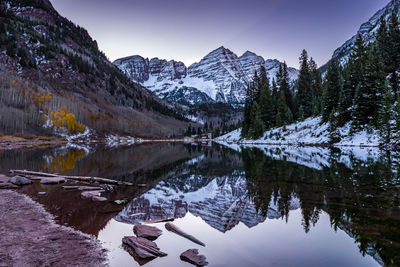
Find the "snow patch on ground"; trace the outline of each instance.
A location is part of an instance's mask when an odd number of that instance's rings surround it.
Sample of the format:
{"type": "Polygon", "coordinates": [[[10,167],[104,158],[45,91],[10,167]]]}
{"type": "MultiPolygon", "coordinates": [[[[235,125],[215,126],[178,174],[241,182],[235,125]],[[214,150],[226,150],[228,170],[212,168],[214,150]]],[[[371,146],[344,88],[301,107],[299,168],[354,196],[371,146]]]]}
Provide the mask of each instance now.
{"type": "MultiPolygon", "coordinates": [[[[223,136],[217,138],[217,141],[232,143],[249,144],[289,145],[325,145],[330,143],[330,137],[328,129],[329,125],[328,123],[321,123],[321,117],[316,117],[312,118],[309,118],[303,121],[286,126],[273,129],[265,132],[264,136],[255,140],[243,139],[241,136],[241,129],[238,129],[223,136]]],[[[380,139],[378,131],[372,129],[369,133],[366,129],[353,134],[350,133],[351,125],[351,121],[343,127],[337,128],[342,138],[340,142],[333,144],[336,146],[360,146],[377,147],[380,143],[380,139]]]]}

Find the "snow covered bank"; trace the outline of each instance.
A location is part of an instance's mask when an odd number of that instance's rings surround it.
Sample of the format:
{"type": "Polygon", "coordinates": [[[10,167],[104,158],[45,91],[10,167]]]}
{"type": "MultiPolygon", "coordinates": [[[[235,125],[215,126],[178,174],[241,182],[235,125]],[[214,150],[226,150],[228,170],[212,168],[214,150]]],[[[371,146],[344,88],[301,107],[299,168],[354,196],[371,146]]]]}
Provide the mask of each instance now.
{"type": "MultiPolygon", "coordinates": [[[[313,118],[309,118],[302,122],[295,123],[290,125],[273,129],[265,132],[264,136],[256,140],[242,139],[241,136],[241,129],[238,129],[216,139],[218,142],[222,142],[246,144],[283,145],[326,145],[330,143],[330,138],[328,129],[329,125],[328,123],[321,124],[321,117],[317,117],[313,118]]],[[[343,127],[337,129],[341,137],[341,141],[333,145],[338,146],[359,146],[378,147],[380,143],[380,140],[378,132],[374,130],[370,133],[365,130],[350,135],[350,129],[351,121],[343,127]]]]}

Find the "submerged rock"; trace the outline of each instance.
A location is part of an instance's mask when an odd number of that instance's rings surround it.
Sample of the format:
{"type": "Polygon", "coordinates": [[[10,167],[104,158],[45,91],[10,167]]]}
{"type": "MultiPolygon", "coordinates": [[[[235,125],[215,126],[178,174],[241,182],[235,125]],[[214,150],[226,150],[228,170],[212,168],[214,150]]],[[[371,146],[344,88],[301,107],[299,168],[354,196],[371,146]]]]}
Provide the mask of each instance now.
{"type": "Polygon", "coordinates": [[[145,238],[150,240],[154,240],[158,238],[162,233],[162,230],[158,229],[157,227],[145,225],[135,225],[133,230],[137,237],[140,237],[145,238]]]}
{"type": "Polygon", "coordinates": [[[189,249],[181,254],[180,257],[182,261],[184,261],[188,262],[197,266],[205,266],[209,263],[206,261],[206,257],[203,255],[198,255],[199,253],[197,249],[189,249]]]}
{"type": "Polygon", "coordinates": [[[19,185],[20,186],[24,185],[28,185],[32,183],[33,182],[29,179],[21,176],[15,176],[11,178],[10,177],[9,182],[10,182],[15,185],[19,185]]]}
{"type": "Polygon", "coordinates": [[[148,259],[167,256],[167,254],[163,252],[158,248],[157,244],[151,241],[141,237],[128,236],[123,238],[122,242],[129,248],[134,255],[141,259],[148,259]]]}
{"type": "Polygon", "coordinates": [[[56,184],[63,183],[67,180],[65,178],[61,177],[45,177],[47,178],[42,178],[40,182],[42,184],[56,184]]]}

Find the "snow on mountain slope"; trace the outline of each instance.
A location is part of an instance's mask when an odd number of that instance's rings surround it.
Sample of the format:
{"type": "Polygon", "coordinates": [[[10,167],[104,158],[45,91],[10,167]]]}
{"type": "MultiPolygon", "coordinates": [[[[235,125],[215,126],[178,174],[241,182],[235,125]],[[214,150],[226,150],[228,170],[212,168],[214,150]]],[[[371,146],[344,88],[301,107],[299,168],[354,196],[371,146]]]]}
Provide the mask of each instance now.
{"type": "MultiPolygon", "coordinates": [[[[309,118],[301,122],[296,123],[283,127],[273,129],[265,132],[264,136],[255,140],[241,139],[241,129],[236,130],[223,136],[217,138],[218,141],[229,142],[234,142],[244,144],[263,144],[286,145],[323,145],[331,143],[328,129],[329,125],[326,123],[321,124],[321,117],[316,117],[314,118],[309,118]]],[[[351,121],[344,126],[345,127],[337,128],[341,136],[341,141],[335,144],[335,146],[379,146],[380,142],[379,133],[373,129],[370,133],[365,130],[352,134],[350,132],[351,121]]]]}
{"type": "MultiPolygon", "coordinates": [[[[275,78],[281,63],[277,60],[265,60],[260,56],[248,51],[239,57],[230,50],[224,47],[221,47],[211,52],[198,62],[193,64],[187,68],[183,63],[172,60],[168,61],[155,58],[150,60],[139,56],[132,56],[116,60],[114,64],[120,68],[132,81],[137,82],[154,92],[160,97],[167,100],[184,104],[190,103],[194,105],[209,102],[243,103],[246,95],[247,85],[251,81],[255,71],[258,71],[263,64],[271,81],[275,78]],[[203,94],[205,94],[210,98],[205,98],[203,94]]],[[[297,80],[299,71],[293,68],[288,68],[289,74],[291,81],[297,80]]]]}
{"type": "MultiPolygon", "coordinates": [[[[189,212],[195,216],[201,217],[204,221],[212,227],[222,232],[229,231],[241,222],[248,227],[253,227],[266,220],[266,218],[273,219],[277,219],[282,216],[275,202],[271,200],[266,216],[261,215],[254,204],[249,197],[247,189],[247,183],[243,173],[236,172],[229,176],[218,177],[210,179],[200,175],[190,175],[160,182],[157,186],[141,196],[132,200],[117,216],[115,219],[122,222],[136,224],[142,221],[153,220],[159,220],[171,218],[182,218],[189,212]]],[[[290,209],[293,210],[300,208],[300,204],[297,198],[293,197],[291,201],[290,209]]]]}
{"type": "Polygon", "coordinates": [[[377,32],[380,26],[380,19],[383,15],[387,21],[391,17],[392,12],[396,12],[397,16],[400,17],[400,0],[391,0],[385,7],[374,14],[366,23],[362,24],[356,35],[347,41],[339,48],[335,51],[332,58],[336,60],[343,65],[347,62],[357,37],[357,35],[361,35],[366,43],[369,43],[375,41],[377,32]]]}

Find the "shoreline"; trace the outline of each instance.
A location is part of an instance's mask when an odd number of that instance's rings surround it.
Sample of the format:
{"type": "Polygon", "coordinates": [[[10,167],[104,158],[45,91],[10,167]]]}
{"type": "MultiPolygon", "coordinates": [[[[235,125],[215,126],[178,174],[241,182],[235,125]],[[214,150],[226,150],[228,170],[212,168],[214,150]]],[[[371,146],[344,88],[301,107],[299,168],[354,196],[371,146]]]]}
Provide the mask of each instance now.
{"type": "Polygon", "coordinates": [[[52,215],[45,210],[43,206],[25,195],[16,191],[10,190],[0,190],[0,234],[2,237],[0,240],[0,245],[3,249],[0,252],[0,266],[107,266],[107,256],[99,241],[93,237],[68,227],[56,224],[52,215]]]}

